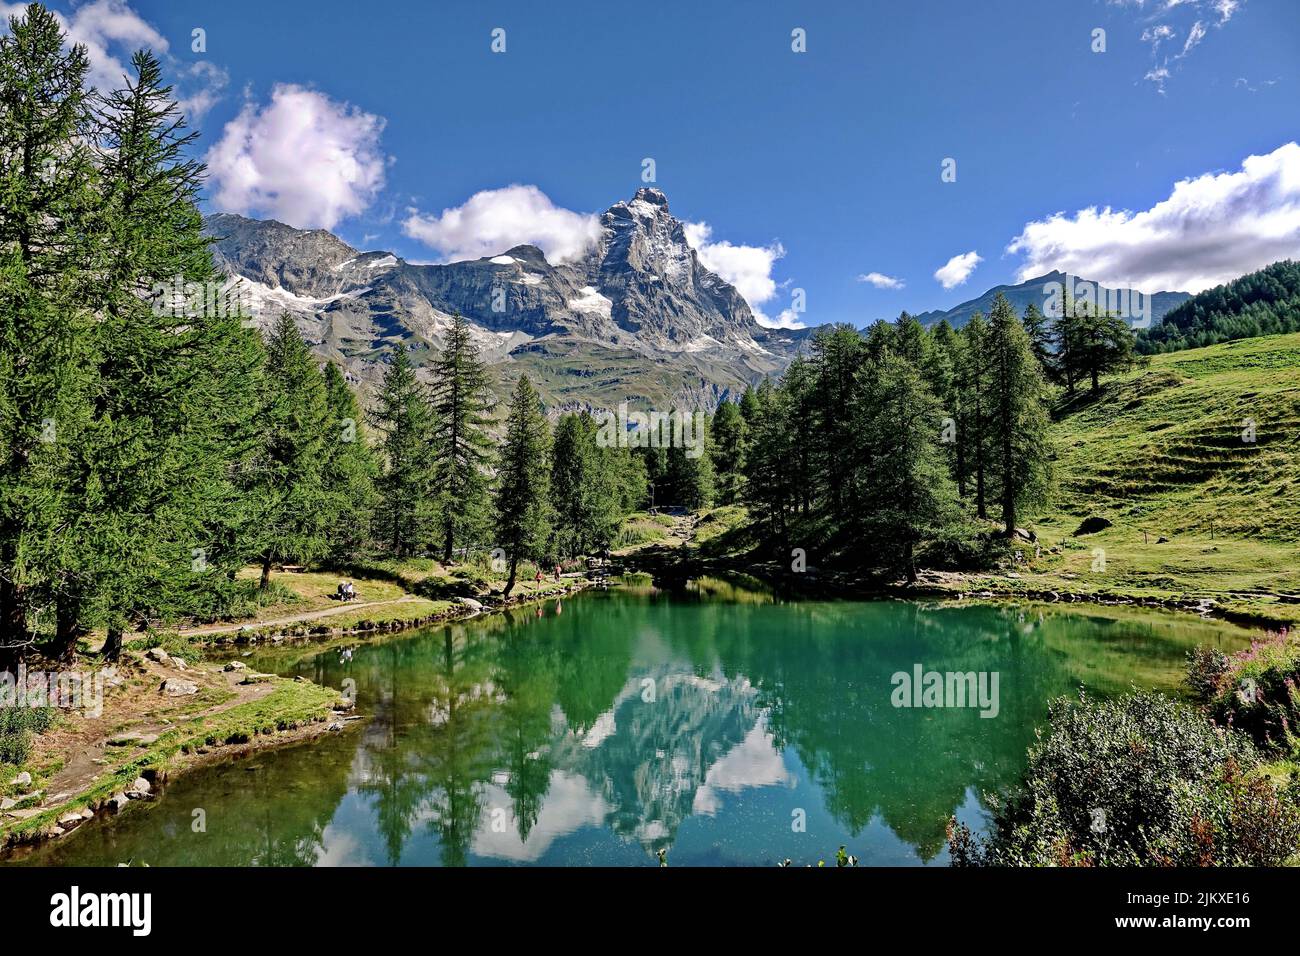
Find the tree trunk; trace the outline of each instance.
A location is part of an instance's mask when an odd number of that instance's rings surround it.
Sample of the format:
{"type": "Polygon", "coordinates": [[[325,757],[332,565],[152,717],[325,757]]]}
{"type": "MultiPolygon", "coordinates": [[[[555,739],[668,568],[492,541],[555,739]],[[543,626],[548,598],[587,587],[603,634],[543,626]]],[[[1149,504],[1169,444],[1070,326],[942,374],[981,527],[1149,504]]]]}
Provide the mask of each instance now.
{"type": "Polygon", "coordinates": [[[24,597],[21,589],[5,578],[0,577],[0,671],[7,670],[16,672],[19,662],[23,660],[31,641],[31,636],[27,629],[24,597]]]}
{"type": "Polygon", "coordinates": [[[108,631],[101,653],[104,660],[112,662],[118,660],[120,656],[122,647],[123,633],[120,627],[111,627],[108,631]]]}
{"type": "Polygon", "coordinates": [[[445,531],[443,555],[443,563],[446,564],[451,561],[453,554],[453,541],[454,537],[452,524],[449,520],[446,525],[445,531]]]}
{"type": "Polygon", "coordinates": [[[517,554],[512,554],[509,569],[508,579],[503,592],[503,602],[508,600],[509,596],[515,585],[518,560],[517,554]]]}
{"type": "Polygon", "coordinates": [[[1099,369],[1095,364],[1091,370],[1091,386],[1092,394],[1095,395],[1099,394],[1099,369]]]}
{"type": "Polygon", "coordinates": [[[987,519],[984,465],[984,457],[981,452],[976,459],[976,495],[977,517],[981,519],[987,519]]]}
{"type": "Polygon", "coordinates": [[[918,579],[915,563],[913,542],[909,539],[905,544],[904,559],[907,580],[909,584],[915,584],[918,579]]]}
{"type": "Polygon", "coordinates": [[[78,603],[69,599],[59,601],[56,611],[56,633],[52,650],[55,657],[60,660],[70,660],[74,655],[78,639],[86,633],[80,622],[80,607],[78,603]]]}
{"type": "Polygon", "coordinates": [[[272,564],[272,558],[268,555],[263,558],[260,582],[260,589],[264,591],[269,588],[272,564]]]}

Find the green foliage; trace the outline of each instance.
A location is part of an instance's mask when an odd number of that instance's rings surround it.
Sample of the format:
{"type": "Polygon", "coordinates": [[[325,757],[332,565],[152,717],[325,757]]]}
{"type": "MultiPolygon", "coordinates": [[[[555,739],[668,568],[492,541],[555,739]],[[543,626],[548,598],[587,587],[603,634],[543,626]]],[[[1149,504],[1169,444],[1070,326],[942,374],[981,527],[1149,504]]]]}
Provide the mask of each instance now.
{"type": "Polygon", "coordinates": [[[446,335],[442,354],[435,366],[431,398],[434,410],[434,425],[432,431],[434,480],[439,496],[436,506],[436,523],[440,532],[443,560],[449,562],[455,549],[478,543],[485,524],[488,501],[488,481],[486,473],[492,446],[487,434],[493,400],[488,388],[487,371],[471,338],[469,323],[457,312],[446,335]]]}
{"type": "Polygon", "coordinates": [[[1258,756],[1248,739],[1211,723],[1191,708],[1155,693],[1135,693],[1110,702],[1056,700],[1050,710],[1050,731],[1030,752],[1023,788],[998,810],[992,834],[982,844],[955,822],[950,826],[950,849],[955,865],[1112,865],[1125,866],[1278,865],[1295,853],[1300,842],[1300,791],[1278,787],[1258,771],[1258,756]]]}
{"type": "Polygon", "coordinates": [[[1209,650],[1189,660],[1189,681],[1207,703],[1209,712],[1215,720],[1246,733],[1267,752],[1289,758],[1300,757],[1300,657],[1300,641],[1294,634],[1271,633],[1263,640],[1253,642],[1249,649],[1221,660],[1209,650]]]}
{"type": "Polygon", "coordinates": [[[552,512],[549,497],[549,474],[548,461],[550,441],[549,427],[542,412],[539,399],[527,376],[521,375],[512,395],[507,422],[507,433],[497,470],[498,482],[496,497],[496,544],[505,550],[510,572],[503,594],[508,597],[515,584],[520,561],[542,559],[550,535],[552,512]]]}
{"type": "Polygon", "coordinates": [[[269,340],[260,396],[260,443],[246,475],[246,488],[257,509],[257,518],[249,530],[250,548],[263,565],[263,586],[268,585],[271,562],[285,559],[305,563],[322,556],[327,551],[331,501],[324,484],[324,467],[332,430],[325,381],[290,315],[283,314],[269,340]]]}
{"type": "Polygon", "coordinates": [[[718,500],[723,504],[734,504],[740,500],[743,487],[744,457],[747,440],[747,424],[737,404],[724,398],[719,404],[711,423],[712,443],[712,463],[718,500]]]}
{"type": "Polygon", "coordinates": [[[0,764],[20,766],[31,756],[32,736],[42,734],[52,727],[56,718],[56,711],[49,707],[0,706],[0,764]]]}
{"type": "Polygon", "coordinates": [[[377,500],[376,479],[378,475],[378,464],[369,446],[360,408],[355,395],[336,364],[327,361],[324,374],[328,419],[325,456],[321,479],[326,501],[327,518],[325,532],[329,545],[329,553],[336,558],[345,558],[358,552],[368,540],[377,500]]]}
{"type": "Polygon", "coordinates": [[[394,556],[407,557],[429,544],[435,517],[432,503],[436,501],[436,492],[433,450],[436,419],[425,388],[417,379],[406,348],[399,346],[393,353],[392,362],[385,375],[372,417],[372,422],[381,436],[380,445],[384,468],[379,481],[380,503],[377,512],[375,534],[383,546],[394,556]]]}
{"type": "Polygon", "coordinates": [[[1137,349],[1145,355],[1206,346],[1235,339],[1300,331],[1300,261],[1284,260],[1247,275],[1195,295],[1165,315],[1161,323],[1138,334],[1137,349]]]}
{"type": "Polygon", "coordinates": [[[987,431],[991,450],[991,478],[998,488],[1005,533],[1009,538],[1014,533],[1018,511],[1043,503],[1046,498],[1050,480],[1051,445],[1048,434],[1048,418],[1045,405],[1046,391],[1028,333],[1017,318],[1008,300],[1000,292],[993,303],[986,344],[989,394],[987,431]]]}
{"type": "Polygon", "coordinates": [[[618,534],[623,515],[630,509],[626,505],[627,472],[635,467],[632,463],[634,458],[627,449],[603,446],[598,440],[599,429],[592,415],[585,413],[564,415],[557,423],[551,449],[550,495],[554,516],[552,548],[557,555],[569,557],[592,553],[610,546],[618,534]]]}

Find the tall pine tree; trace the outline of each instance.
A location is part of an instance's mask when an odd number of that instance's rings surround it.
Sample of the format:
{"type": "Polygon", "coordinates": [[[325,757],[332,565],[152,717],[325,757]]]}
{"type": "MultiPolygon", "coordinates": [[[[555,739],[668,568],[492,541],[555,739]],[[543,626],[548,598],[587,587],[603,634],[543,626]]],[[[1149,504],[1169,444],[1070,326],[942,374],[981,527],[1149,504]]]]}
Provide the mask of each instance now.
{"type": "Polygon", "coordinates": [[[273,563],[284,560],[307,562],[322,556],[328,547],[327,506],[323,475],[330,422],[324,379],[291,316],[283,313],[265,348],[267,355],[260,398],[259,421],[261,436],[246,492],[254,499],[259,519],[251,530],[250,550],[261,566],[261,588],[268,587],[273,563]]]}
{"type": "Polygon", "coordinates": [[[507,600],[515,585],[520,561],[541,559],[551,530],[551,507],[549,497],[549,427],[542,411],[539,397],[527,376],[521,375],[511,397],[505,441],[500,453],[495,504],[496,544],[505,551],[508,564],[508,578],[502,595],[507,600]]]}
{"type": "Polygon", "coordinates": [[[410,556],[428,544],[433,527],[436,492],[433,452],[436,419],[426,387],[418,380],[406,348],[398,345],[384,378],[371,419],[381,437],[380,447],[384,467],[378,483],[380,498],[376,515],[375,534],[380,544],[396,557],[410,556]]]}
{"type": "Polygon", "coordinates": [[[450,561],[457,545],[471,545],[483,528],[488,500],[488,483],[486,473],[492,445],[487,432],[493,400],[488,389],[486,368],[471,338],[469,323],[457,312],[448,331],[442,355],[434,368],[432,396],[436,417],[433,449],[436,485],[439,490],[437,522],[440,529],[443,561],[450,561]]]}

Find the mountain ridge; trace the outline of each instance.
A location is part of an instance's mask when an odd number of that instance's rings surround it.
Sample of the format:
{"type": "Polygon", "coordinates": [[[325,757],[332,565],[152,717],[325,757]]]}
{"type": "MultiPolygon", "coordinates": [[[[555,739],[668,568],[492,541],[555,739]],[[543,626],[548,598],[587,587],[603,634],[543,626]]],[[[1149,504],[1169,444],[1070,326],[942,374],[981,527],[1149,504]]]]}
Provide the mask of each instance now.
{"type": "Polygon", "coordinates": [[[442,264],[413,263],[384,250],[361,252],[326,230],[299,230],[280,222],[220,213],[205,218],[217,266],[235,284],[259,327],[268,328],[283,310],[292,313],[316,353],[340,362],[353,380],[372,385],[379,379],[391,349],[400,343],[410,346],[418,367],[440,348],[453,311],[469,318],[474,339],[502,381],[524,370],[535,375],[549,409],[612,407],[620,402],[708,407],[785,368],[806,336],[803,331],[763,328],[737,289],[702,264],[660,190],[642,187],[631,200],[616,201],[600,218],[600,236],[588,251],[574,260],[552,264],[535,245],[517,245],[499,255],[442,264]],[[559,369],[542,367],[559,356],[559,369]]]}

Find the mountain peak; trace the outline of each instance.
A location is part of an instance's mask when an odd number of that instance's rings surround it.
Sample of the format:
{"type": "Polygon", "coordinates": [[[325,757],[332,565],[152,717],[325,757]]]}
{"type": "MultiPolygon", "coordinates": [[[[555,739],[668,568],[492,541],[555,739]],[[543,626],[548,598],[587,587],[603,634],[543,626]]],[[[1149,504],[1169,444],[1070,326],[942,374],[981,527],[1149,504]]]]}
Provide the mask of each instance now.
{"type": "Polygon", "coordinates": [[[641,201],[662,207],[666,212],[668,209],[668,201],[666,196],[660,189],[653,187],[643,187],[638,189],[632,201],[641,201]]]}

